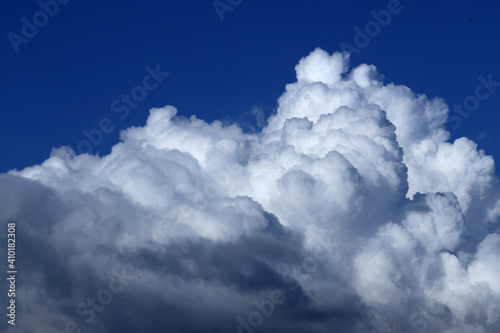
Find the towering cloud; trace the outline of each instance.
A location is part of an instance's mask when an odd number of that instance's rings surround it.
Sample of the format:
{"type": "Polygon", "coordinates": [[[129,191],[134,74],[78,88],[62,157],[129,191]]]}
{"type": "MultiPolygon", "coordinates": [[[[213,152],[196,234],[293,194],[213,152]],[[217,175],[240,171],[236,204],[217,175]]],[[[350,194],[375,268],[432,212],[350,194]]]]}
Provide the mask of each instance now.
{"type": "Polygon", "coordinates": [[[210,124],[197,118],[177,116],[175,106],[152,109],[146,124],[121,131],[121,139],[107,156],[77,155],[68,147],[55,148],[44,163],[0,175],[0,221],[17,221],[19,277],[17,330],[7,328],[12,332],[357,332],[498,332],[500,328],[500,234],[500,190],[492,158],[477,150],[476,144],[465,137],[450,143],[446,125],[448,106],[440,99],[414,93],[408,87],[385,83],[374,66],[363,64],[350,69],[348,55],[315,50],[296,65],[297,82],[287,85],[276,110],[260,133],[244,133],[237,125],[223,126],[218,120],[210,124]]]}

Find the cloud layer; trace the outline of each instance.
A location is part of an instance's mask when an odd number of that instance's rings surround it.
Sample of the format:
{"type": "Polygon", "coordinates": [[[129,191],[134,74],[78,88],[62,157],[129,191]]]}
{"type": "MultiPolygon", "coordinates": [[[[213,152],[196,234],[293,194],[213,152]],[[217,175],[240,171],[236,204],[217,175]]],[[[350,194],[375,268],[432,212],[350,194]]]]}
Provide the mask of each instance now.
{"type": "Polygon", "coordinates": [[[0,220],[17,222],[19,276],[18,289],[18,327],[11,332],[288,332],[496,332],[500,329],[500,234],[500,190],[492,158],[477,150],[476,143],[464,137],[450,143],[446,126],[448,108],[443,100],[414,93],[404,85],[386,84],[374,66],[363,64],[350,69],[348,55],[315,50],[296,65],[297,82],[288,84],[266,126],[258,133],[245,133],[236,125],[224,126],[218,121],[209,124],[199,118],[177,116],[175,106],[152,109],[146,124],[121,131],[121,140],[107,156],[77,155],[68,147],[55,148],[44,163],[0,175],[0,220]]]}

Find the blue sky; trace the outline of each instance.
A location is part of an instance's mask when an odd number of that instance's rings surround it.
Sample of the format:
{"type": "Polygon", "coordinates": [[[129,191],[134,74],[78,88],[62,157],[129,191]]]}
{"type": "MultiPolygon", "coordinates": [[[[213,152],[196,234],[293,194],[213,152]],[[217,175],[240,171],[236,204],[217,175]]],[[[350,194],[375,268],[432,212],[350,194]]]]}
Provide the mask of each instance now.
{"type": "MultiPolygon", "coordinates": [[[[31,19],[41,9],[36,1],[6,2],[1,5],[1,27],[4,38],[0,46],[2,56],[0,87],[3,98],[2,117],[0,132],[2,142],[0,170],[4,172],[40,163],[48,157],[51,148],[66,145],[74,148],[84,137],[81,130],[97,128],[101,118],[110,118],[116,127],[95,150],[105,155],[118,140],[118,130],[145,123],[149,108],[174,104],[185,117],[194,114],[208,121],[219,119],[236,121],[257,105],[269,116],[276,107],[276,99],[294,78],[293,68],[299,59],[318,46],[329,52],[339,51],[342,42],[354,45],[355,27],[364,30],[367,23],[374,19],[369,12],[387,9],[387,1],[245,1],[225,12],[221,21],[211,1],[138,1],[86,2],[72,1],[60,6],[58,13],[47,22],[27,44],[20,44],[16,54],[7,36],[10,31],[21,36],[22,16],[31,19]],[[122,121],[109,105],[123,93],[129,93],[147,74],[145,66],[157,66],[171,74],[155,89],[122,121]]],[[[351,66],[363,63],[374,64],[385,77],[385,81],[406,85],[416,92],[444,98],[450,107],[455,103],[461,104],[466,96],[473,95],[480,75],[486,78],[490,73],[495,81],[500,81],[500,69],[498,61],[500,23],[497,18],[498,4],[493,1],[466,2],[446,1],[405,1],[400,4],[401,12],[392,16],[389,24],[381,30],[359,54],[352,53],[351,66]]],[[[499,118],[500,90],[479,104],[478,109],[455,130],[450,130],[452,137],[468,136],[490,155],[500,156],[500,137],[495,129],[499,118]]]]}

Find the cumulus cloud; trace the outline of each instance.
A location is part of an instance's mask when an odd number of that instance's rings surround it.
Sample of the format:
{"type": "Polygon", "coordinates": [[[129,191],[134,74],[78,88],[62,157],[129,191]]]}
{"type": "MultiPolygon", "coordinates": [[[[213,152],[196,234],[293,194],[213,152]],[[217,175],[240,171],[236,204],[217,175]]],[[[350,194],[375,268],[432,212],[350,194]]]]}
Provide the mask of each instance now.
{"type": "Polygon", "coordinates": [[[19,281],[17,297],[18,313],[17,332],[299,332],[497,332],[500,328],[500,239],[498,228],[500,213],[500,190],[492,159],[465,137],[452,142],[445,126],[449,107],[439,98],[429,98],[404,86],[386,83],[374,65],[362,64],[351,69],[348,54],[326,52],[317,48],[296,65],[297,81],[288,85],[262,131],[244,131],[236,124],[228,126],[218,121],[208,123],[196,117],[180,117],[173,106],[152,109],[145,125],[122,130],[120,140],[108,156],[78,155],[69,147],[55,148],[44,163],[0,175],[0,220],[17,222],[19,281]]]}

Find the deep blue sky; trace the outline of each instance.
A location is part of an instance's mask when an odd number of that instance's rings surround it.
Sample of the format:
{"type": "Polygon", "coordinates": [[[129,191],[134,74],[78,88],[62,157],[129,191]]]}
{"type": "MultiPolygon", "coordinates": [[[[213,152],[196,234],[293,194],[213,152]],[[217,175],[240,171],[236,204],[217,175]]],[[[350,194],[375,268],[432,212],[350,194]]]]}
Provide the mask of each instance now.
{"type": "MultiPolygon", "coordinates": [[[[0,130],[0,172],[41,163],[48,156],[52,147],[67,145],[74,147],[84,138],[82,130],[96,128],[100,119],[109,118],[117,128],[95,149],[105,154],[118,140],[118,129],[144,124],[150,108],[169,104],[177,107],[180,115],[188,116],[192,114],[209,121],[217,119],[237,120],[255,105],[262,107],[269,115],[286,84],[295,81],[294,67],[299,59],[319,46],[329,52],[337,51],[341,42],[353,44],[356,26],[364,30],[366,23],[374,19],[369,13],[387,8],[388,1],[329,1],[325,0],[289,1],[244,0],[230,12],[225,12],[221,22],[210,0],[204,1],[82,1],[72,0],[59,8],[59,12],[15,53],[7,36],[11,32],[20,35],[24,16],[32,22],[33,15],[42,9],[35,0],[18,2],[2,2],[0,10],[1,44],[0,88],[2,99],[0,130]],[[157,66],[171,74],[139,104],[126,119],[120,120],[110,107],[113,101],[142,82],[147,66],[157,66]]],[[[500,7],[497,1],[447,1],[401,0],[403,11],[391,16],[391,22],[358,54],[352,55],[350,64],[371,63],[385,76],[385,81],[406,85],[416,92],[444,98],[450,106],[475,93],[479,74],[486,78],[491,74],[494,81],[500,81],[499,51],[500,7]]],[[[451,130],[452,137],[468,136],[489,154],[500,160],[500,135],[496,132],[500,116],[500,87],[481,103],[478,109],[456,130],[451,130]]]]}

